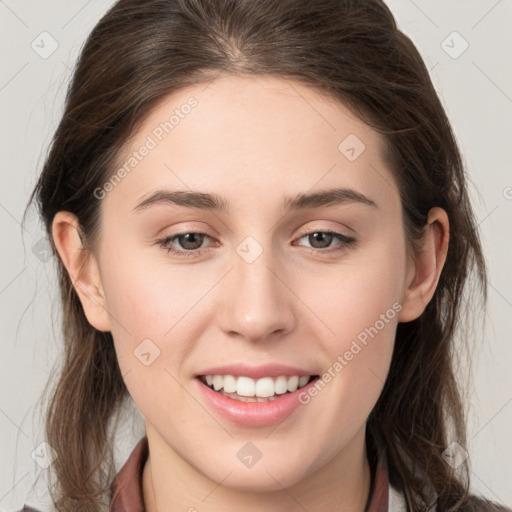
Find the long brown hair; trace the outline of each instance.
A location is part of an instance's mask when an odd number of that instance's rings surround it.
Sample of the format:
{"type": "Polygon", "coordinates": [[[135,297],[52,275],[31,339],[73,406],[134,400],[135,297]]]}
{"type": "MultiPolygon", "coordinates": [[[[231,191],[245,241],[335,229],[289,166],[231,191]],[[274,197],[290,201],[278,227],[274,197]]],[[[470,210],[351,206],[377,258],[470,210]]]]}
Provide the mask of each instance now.
{"type": "MultiPolygon", "coordinates": [[[[398,30],[390,10],[379,0],[119,0],[99,21],[83,46],[68,90],[64,110],[42,172],[28,204],[36,200],[56,257],[50,227],[55,213],[64,209],[78,216],[86,252],[95,247],[101,203],[93,193],[114,172],[122,147],[152,109],[168,94],[186,86],[212,80],[220,74],[270,75],[305,84],[338,100],[385,137],[402,201],[404,229],[410,249],[423,234],[429,208],[438,206],[446,210],[450,224],[450,240],[446,263],[433,299],[419,319],[398,325],[390,372],[381,395],[367,422],[368,431],[386,453],[391,481],[403,490],[409,511],[427,510],[430,496],[423,485],[428,481],[437,495],[438,511],[495,510],[493,504],[470,496],[467,461],[456,470],[442,456],[452,440],[466,448],[465,421],[462,396],[454,374],[454,339],[469,301],[468,278],[473,272],[479,299],[486,302],[486,269],[473,212],[467,194],[465,173],[454,135],[420,54],[408,37],[398,30]]],[[[111,334],[97,331],[87,321],[80,302],[62,262],[56,256],[62,297],[64,353],[61,368],[46,411],[46,438],[58,455],[52,466],[56,479],[50,493],[57,511],[98,510],[108,505],[110,484],[114,475],[113,438],[119,415],[129,397],[116,358],[111,334]]]]}

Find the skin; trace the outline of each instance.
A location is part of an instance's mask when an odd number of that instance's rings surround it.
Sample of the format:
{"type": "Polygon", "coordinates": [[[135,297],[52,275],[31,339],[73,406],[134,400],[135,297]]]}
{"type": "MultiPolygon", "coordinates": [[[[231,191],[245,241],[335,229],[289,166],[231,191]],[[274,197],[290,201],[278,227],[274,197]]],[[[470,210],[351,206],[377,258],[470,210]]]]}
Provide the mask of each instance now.
{"type": "MultiPolygon", "coordinates": [[[[397,323],[417,319],[433,296],[446,256],[449,228],[446,212],[438,207],[430,211],[423,245],[408,262],[399,191],[385,157],[385,140],[341,104],[305,86],[274,77],[247,78],[224,76],[207,85],[201,83],[169,95],[151,112],[127,146],[125,157],[142,145],[154,128],[193,95],[199,103],[101,202],[101,230],[96,248],[84,264],[76,217],[60,211],[53,221],[53,236],[59,253],[72,279],[89,322],[99,330],[112,332],[119,363],[128,389],[145,422],[150,452],[143,474],[143,492],[147,511],[184,510],[304,511],[346,510],[363,511],[369,494],[371,478],[365,447],[365,423],[383,388],[391,360],[397,323]],[[301,406],[279,424],[263,428],[244,428],[217,417],[198,394],[193,375],[211,365],[244,361],[255,366],[272,361],[310,369],[320,375],[348,350],[357,335],[374,324],[395,303],[402,309],[307,405],[301,406]],[[229,214],[161,204],[137,212],[133,210],[150,192],[161,189],[215,192],[230,201],[229,214]],[[285,213],[278,207],[285,196],[337,187],[352,188],[375,201],[377,208],[354,202],[285,213]],[[188,258],[170,254],[156,241],[167,236],[184,233],[206,233],[199,256],[188,258]],[[332,230],[357,239],[357,243],[326,254],[326,247],[341,246],[336,236],[323,244],[300,233],[301,228],[313,232],[332,230]],[[365,143],[364,153],[350,162],[337,147],[351,133],[365,143]],[[147,367],[134,356],[134,350],[147,337],[160,349],[160,355],[147,367]],[[252,236],[262,248],[262,254],[250,264],[235,251],[246,236],[252,236]],[[251,468],[243,466],[236,454],[249,440],[262,452],[262,459],[251,468]]],[[[187,250],[186,240],[174,238],[172,248],[187,250]]]]}

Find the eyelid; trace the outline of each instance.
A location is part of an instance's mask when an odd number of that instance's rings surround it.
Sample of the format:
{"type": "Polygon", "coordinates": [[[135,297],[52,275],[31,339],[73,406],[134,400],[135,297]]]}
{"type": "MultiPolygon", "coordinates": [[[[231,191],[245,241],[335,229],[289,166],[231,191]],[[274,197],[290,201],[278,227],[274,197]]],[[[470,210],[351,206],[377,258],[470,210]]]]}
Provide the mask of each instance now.
{"type": "Polygon", "coordinates": [[[156,231],[151,234],[151,237],[155,237],[164,238],[190,233],[196,233],[207,234],[212,237],[219,236],[216,230],[210,228],[208,223],[203,222],[199,221],[186,221],[172,223],[160,228],[156,231]],[[167,232],[171,232],[171,235],[164,236],[161,234],[167,232]],[[174,229],[179,230],[174,233],[174,229]],[[179,224],[178,228],[174,227],[179,224]]]}
{"type": "Polygon", "coordinates": [[[341,232],[341,230],[329,228],[315,226],[311,228],[301,228],[299,232],[300,238],[304,236],[319,232],[327,233],[331,233],[344,238],[349,239],[356,239],[353,235],[346,234],[341,232]]]}

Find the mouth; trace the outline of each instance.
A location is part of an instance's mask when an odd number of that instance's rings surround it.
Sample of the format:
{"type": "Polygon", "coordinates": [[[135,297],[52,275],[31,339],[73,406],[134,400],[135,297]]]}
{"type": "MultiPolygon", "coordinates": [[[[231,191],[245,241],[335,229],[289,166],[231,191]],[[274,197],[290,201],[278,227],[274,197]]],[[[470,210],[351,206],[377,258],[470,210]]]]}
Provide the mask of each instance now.
{"type": "Polygon", "coordinates": [[[241,402],[269,402],[277,400],[302,388],[319,378],[319,375],[303,376],[291,376],[265,377],[258,379],[253,379],[249,377],[228,375],[198,375],[196,378],[204,385],[213,391],[227,398],[241,402]]]}

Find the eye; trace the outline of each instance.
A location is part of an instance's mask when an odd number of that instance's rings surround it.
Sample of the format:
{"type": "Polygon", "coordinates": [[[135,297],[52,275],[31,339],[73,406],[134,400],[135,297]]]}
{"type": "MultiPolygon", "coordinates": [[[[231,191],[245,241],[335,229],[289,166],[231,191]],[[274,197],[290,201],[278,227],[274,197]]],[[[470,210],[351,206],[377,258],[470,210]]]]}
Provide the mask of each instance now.
{"type": "Polygon", "coordinates": [[[174,234],[158,241],[157,243],[169,253],[186,257],[194,257],[204,252],[204,249],[200,249],[205,238],[211,238],[206,233],[194,232],[186,232],[184,233],[174,234]],[[177,249],[171,245],[175,239],[185,250],[177,249]]]}
{"type": "Polygon", "coordinates": [[[358,241],[353,237],[348,236],[341,233],[330,230],[323,231],[321,230],[310,231],[304,230],[301,232],[302,236],[298,240],[305,238],[311,245],[309,246],[316,250],[309,251],[315,254],[324,253],[329,253],[345,249],[347,246],[355,244],[358,241]],[[331,243],[337,239],[341,242],[331,247],[331,243]]]}
{"type": "MultiPolygon", "coordinates": [[[[207,239],[213,239],[208,234],[200,232],[185,232],[183,233],[177,233],[157,241],[157,244],[163,248],[169,253],[187,258],[200,256],[205,252],[211,250],[211,247],[203,248],[203,242],[207,239]]],[[[351,245],[355,244],[357,241],[354,237],[350,237],[341,233],[330,230],[319,230],[311,231],[303,230],[300,237],[295,240],[300,240],[306,237],[310,245],[309,252],[315,255],[340,251],[351,245]],[[330,244],[338,238],[339,242],[333,246],[330,244]]],[[[307,249],[307,246],[302,246],[307,249]]]]}

